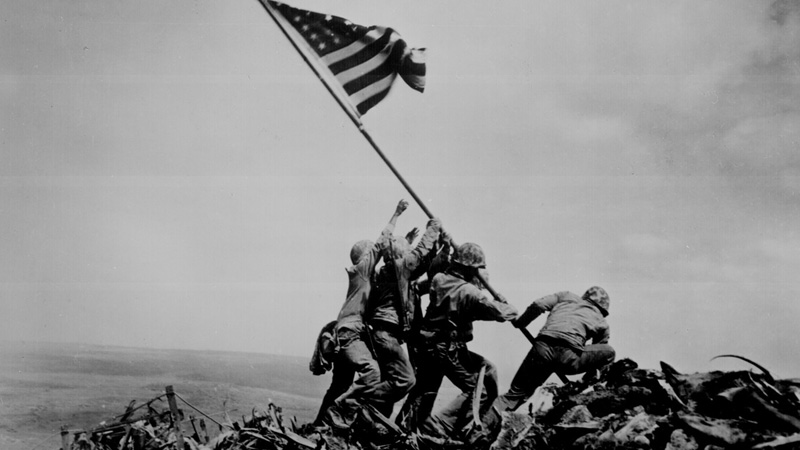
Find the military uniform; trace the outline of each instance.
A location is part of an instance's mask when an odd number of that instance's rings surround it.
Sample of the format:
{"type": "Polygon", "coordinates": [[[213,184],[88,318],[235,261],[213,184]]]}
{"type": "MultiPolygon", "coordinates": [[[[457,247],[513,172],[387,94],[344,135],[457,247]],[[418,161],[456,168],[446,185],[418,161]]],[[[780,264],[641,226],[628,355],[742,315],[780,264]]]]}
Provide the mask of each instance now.
{"type": "Polygon", "coordinates": [[[515,322],[515,326],[524,327],[543,313],[549,311],[546,322],[540,331],[533,346],[523,361],[513,379],[509,390],[497,399],[495,405],[498,411],[513,411],[528,400],[538,386],[545,382],[550,375],[557,372],[567,375],[580,373],[601,367],[614,361],[615,350],[608,344],[610,333],[605,317],[608,313],[608,296],[602,288],[593,287],[582,297],[570,292],[561,292],[543,297],[533,302],[515,322]],[[592,294],[597,294],[603,300],[596,300],[592,294]],[[591,340],[591,345],[585,344],[591,340]]]}
{"type": "Polygon", "coordinates": [[[426,434],[445,437],[452,437],[472,420],[471,399],[479,378],[480,369],[486,365],[486,370],[480,403],[482,412],[488,408],[498,393],[496,369],[493,364],[480,355],[469,350],[466,344],[473,339],[473,321],[480,320],[502,322],[516,318],[517,312],[513,305],[491,300],[475,285],[469,282],[458,272],[450,270],[436,275],[431,282],[430,302],[424,318],[421,333],[426,345],[419,352],[418,386],[403,408],[408,410],[410,425],[422,423],[421,429],[426,434]],[[462,391],[460,395],[435,416],[430,416],[436,396],[445,376],[462,391]]]}
{"type": "Polygon", "coordinates": [[[343,416],[352,415],[353,407],[346,407],[339,411],[332,407],[337,399],[345,397],[354,401],[358,404],[380,402],[381,386],[381,372],[380,367],[369,345],[370,337],[364,320],[372,293],[376,267],[380,259],[380,248],[388,242],[392,237],[397,217],[407,208],[407,202],[401,200],[394,214],[375,243],[367,240],[357,242],[352,248],[350,256],[353,265],[347,268],[348,284],[346,299],[340,310],[335,327],[335,334],[339,349],[337,354],[334,358],[332,383],[324,397],[315,423],[321,425],[325,418],[337,425],[347,426],[342,422],[343,416]]]}
{"type": "Polygon", "coordinates": [[[368,322],[372,330],[372,339],[376,357],[380,366],[382,379],[374,394],[378,410],[387,417],[391,415],[394,403],[403,398],[412,388],[416,381],[414,370],[406,353],[402,347],[404,340],[409,336],[414,325],[421,317],[419,296],[412,286],[412,281],[424,274],[430,262],[429,256],[439,236],[440,225],[437,219],[428,222],[425,233],[412,251],[406,239],[396,238],[381,241],[381,253],[386,263],[376,278],[376,285],[374,294],[370,301],[370,311],[368,315],[368,322]]]}

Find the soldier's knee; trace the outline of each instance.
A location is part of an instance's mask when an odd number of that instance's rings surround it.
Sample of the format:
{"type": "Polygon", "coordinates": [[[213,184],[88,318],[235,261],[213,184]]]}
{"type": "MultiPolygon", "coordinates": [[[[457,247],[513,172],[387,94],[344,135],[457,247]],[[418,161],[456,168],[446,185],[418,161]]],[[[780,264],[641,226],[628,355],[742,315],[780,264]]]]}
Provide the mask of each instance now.
{"type": "Polygon", "coordinates": [[[380,381],[381,377],[380,368],[376,361],[365,361],[359,368],[358,372],[360,376],[366,384],[376,384],[380,381]]]}
{"type": "Polygon", "coordinates": [[[606,364],[611,363],[615,360],[616,356],[616,353],[613,347],[609,346],[608,347],[606,351],[606,364]]]}

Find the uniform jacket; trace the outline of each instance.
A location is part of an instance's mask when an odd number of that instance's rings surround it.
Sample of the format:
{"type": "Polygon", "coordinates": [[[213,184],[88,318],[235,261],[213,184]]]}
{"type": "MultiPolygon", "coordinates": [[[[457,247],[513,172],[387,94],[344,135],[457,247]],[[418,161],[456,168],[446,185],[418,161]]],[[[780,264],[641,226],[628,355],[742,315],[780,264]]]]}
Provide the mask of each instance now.
{"type": "Polygon", "coordinates": [[[489,298],[476,286],[453,274],[445,272],[435,275],[431,283],[430,302],[423,321],[423,335],[434,341],[447,340],[455,340],[467,342],[473,339],[473,322],[477,320],[501,322],[517,318],[517,310],[512,305],[495,301],[489,298]]]}
{"type": "Polygon", "coordinates": [[[364,254],[359,262],[346,269],[349,281],[346,299],[339,313],[337,328],[349,328],[359,332],[363,330],[363,318],[365,314],[372,289],[372,281],[375,274],[375,269],[379,259],[379,248],[391,239],[394,226],[390,223],[384,229],[376,242],[369,251],[364,254]]]}
{"type": "Polygon", "coordinates": [[[582,351],[587,341],[591,339],[593,344],[603,344],[608,343],[610,336],[609,326],[597,306],[573,293],[564,291],[543,297],[533,302],[520,317],[517,323],[518,326],[526,326],[544,312],[550,311],[546,321],[538,335],[559,339],[574,349],[582,351]]]}
{"type": "MultiPolygon", "coordinates": [[[[406,337],[421,317],[419,309],[420,298],[412,288],[411,282],[425,273],[430,263],[431,252],[439,236],[439,229],[429,226],[414,249],[404,255],[397,255],[383,267],[376,280],[376,291],[370,302],[371,316],[370,320],[377,324],[390,326],[399,332],[406,337]]],[[[384,255],[395,255],[391,248],[391,239],[386,239],[379,244],[384,255]]]]}

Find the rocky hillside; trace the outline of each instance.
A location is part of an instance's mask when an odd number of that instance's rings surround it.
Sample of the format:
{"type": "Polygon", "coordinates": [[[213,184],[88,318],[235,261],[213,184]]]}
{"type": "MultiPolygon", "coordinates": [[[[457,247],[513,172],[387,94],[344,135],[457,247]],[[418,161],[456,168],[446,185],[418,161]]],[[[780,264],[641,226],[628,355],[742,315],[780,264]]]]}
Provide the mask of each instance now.
{"type": "MultiPolygon", "coordinates": [[[[539,394],[541,401],[524,412],[504,413],[502,427],[483,447],[498,449],[610,449],[706,450],[725,449],[800,448],[800,379],[776,380],[768,371],[744,358],[726,355],[751,362],[755,370],[682,374],[664,362],[660,370],[642,369],[632,360],[622,359],[591,378],[556,386],[546,385],[539,394]]],[[[451,440],[444,441],[397,428],[392,422],[365,408],[360,413],[371,420],[359,420],[348,430],[317,429],[284,417],[282,406],[271,402],[266,409],[254,409],[239,420],[226,416],[221,420],[215,420],[177,394],[166,392],[145,403],[132,402],[112,420],[90,429],[65,431],[64,438],[69,449],[164,449],[183,441],[184,448],[195,450],[254,449],[272,450],[293,449],[471,449],[479,446],[451,440]],[[379,426],[365,426],[367,422],[377,422],[379,426]]]]}

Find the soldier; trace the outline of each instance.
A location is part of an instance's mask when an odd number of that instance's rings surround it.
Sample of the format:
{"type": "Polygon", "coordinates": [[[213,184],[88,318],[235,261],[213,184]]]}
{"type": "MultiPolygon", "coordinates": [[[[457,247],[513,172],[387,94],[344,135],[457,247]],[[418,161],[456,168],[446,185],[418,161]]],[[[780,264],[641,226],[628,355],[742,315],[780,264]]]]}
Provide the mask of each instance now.
{"type": "Polygon", "coordinates": [[[412,282],[427,271],[435,244],[439,237],[441,223],[439,219],[435,218],[428,221],[426,229],[417,245],[413,249],[407,239],[392,237],[381,242],[381,253],[385,264],[376,276],[374,293],[370,301],[368,322],[372,332],[372,340],[383,378],[379,389],[376,393],[378,411],[387,417],[391,416],[394,404],[405,396],[415,384],[414,370],[402,345],[411,334],[414,327],[421,318],[420,301],[412,282]]]}
{"type": "Polygon", "coordinates": [[[390,241],[398,218],[408,207],[408,201],[400,200],[392,216],[378,239],[377,244],[367,240],[358,241],[351,249],[350,258],[353,265],[346,269],[349,281],[346,299],[339,313],[335,328],[335,334],[338,341],[339,351],[334,364],[332,383],[322,402],[316,423],[320,425],[324,418],[336,426],[346,427],[353,418],[358,403],[367,403],[378,399],[381,381],[380,367],[368,345],[369,340],[368,331],[365,326],[364,317],[372,289],[372,282],[379,259],[379,247],[390,241]],[[345,398],[352,400],[356,405],[343,405],[345,398]],[[353,383],[354,374],[360,375],[353,383]]]}
{"type": "Polygon", "coordinates": [[[545,311],[549,311],[546,323],[540,331],[532,348],[526,356],[514,377],[508,391],[497,399],[494,404],[497,411],[513,411],[528,400],[538,386],[545,382],[550,375],[555,372],[570,375],[598,369],[614,361],[615,351],[608,343],[610,334],[608,325],[605,318],[608,314],[610,302],[609,296],[603,288],[595,286],[588,289],[581,297],[570,292],[561,292],[543,297],[533,302],[520,317],[512,322],[517,328],[524,328],[545,311]],[[591,345],[586,344],[589,340],[593,341],[591,345]]]}
{"type": "Polygon", "coordinates": [[[517,310],[502,298],[495,302],[484,293],[478,275],[479,269],[485,280],[485,257],[481,247],[473,243],[465,243],[458,247],[455,256],[447,269],[433,277],[430,292],[430,302],[424,318],[421,333],[425,344],[419,352],[419,385],[402,409],[409,416],[407,426],[415,427],[422,423],[421,430],[426,434],[440,438],[455,437],[472,421],[471,399],[482,367],[486,367],[480,405],[481,415],[489,408],[498,393],[496,369],[492,363],[467,348],[467,343],[473,339],[473,321],[479,320],[503,322],[517,318],[517,310]],[[463,392],[442,411],[434,416],[430,416],[436,394],[445,376],[463,392]]]}

